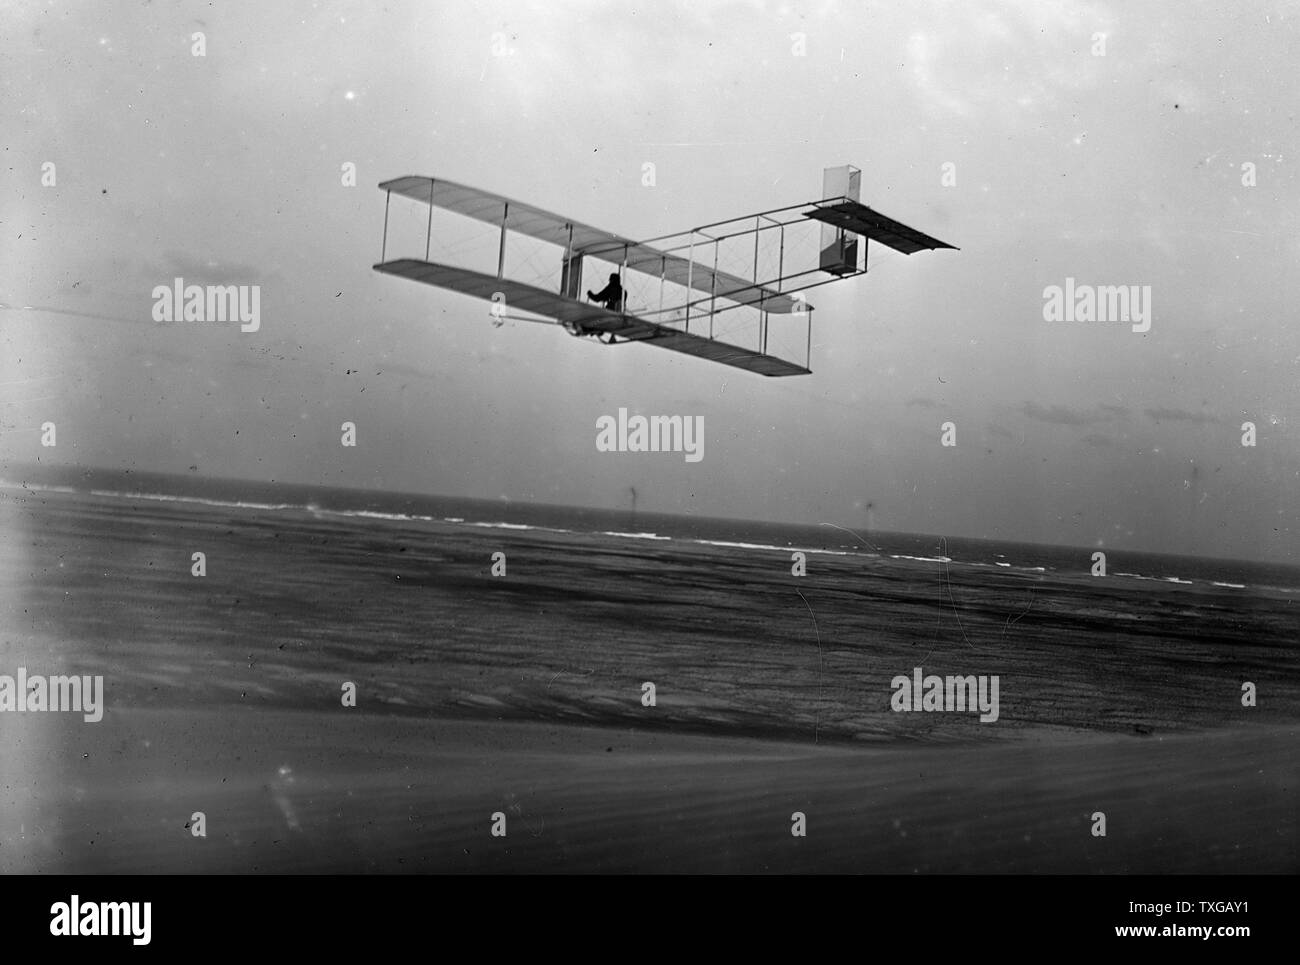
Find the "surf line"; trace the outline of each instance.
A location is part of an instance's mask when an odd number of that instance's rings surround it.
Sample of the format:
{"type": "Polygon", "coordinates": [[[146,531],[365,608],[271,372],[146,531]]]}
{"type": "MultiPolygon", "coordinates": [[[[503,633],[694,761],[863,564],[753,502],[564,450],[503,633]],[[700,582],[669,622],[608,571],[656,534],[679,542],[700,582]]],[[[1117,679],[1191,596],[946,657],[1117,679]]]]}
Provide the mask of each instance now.
{"type": "Polygon", "coordinates": [[[918,666],[913,668],[912,677],[897,675],[891,681],[891,709],[896,712],[953,712],[980,711],[980,723],[997,722],[999,715],[999,675],[940,676],[936,675],[923,676],[923,668],[918,666]]]}

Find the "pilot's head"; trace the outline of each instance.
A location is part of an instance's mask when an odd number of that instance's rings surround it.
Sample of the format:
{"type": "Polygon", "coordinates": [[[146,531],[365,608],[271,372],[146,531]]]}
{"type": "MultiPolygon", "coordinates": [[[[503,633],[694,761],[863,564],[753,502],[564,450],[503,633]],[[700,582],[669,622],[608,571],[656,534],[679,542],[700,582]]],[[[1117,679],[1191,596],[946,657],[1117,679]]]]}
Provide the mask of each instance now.
{"type": "Polygon", "coordinates": [[[619,273],[611,273],[609,277],[610,282],[619,282],[620,278],[619,273]]]}

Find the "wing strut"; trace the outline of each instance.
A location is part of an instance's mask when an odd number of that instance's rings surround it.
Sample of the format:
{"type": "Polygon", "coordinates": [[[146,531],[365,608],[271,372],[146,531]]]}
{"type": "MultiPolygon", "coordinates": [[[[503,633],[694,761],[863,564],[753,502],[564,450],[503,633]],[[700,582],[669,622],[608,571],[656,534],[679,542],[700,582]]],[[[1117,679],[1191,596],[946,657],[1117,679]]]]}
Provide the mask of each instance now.
{"type": "MultiPolygon", "coordinates": [[[[503,203],[503,209],[499,247],[498,266],[497,278],[504,278],[504,265],[508,215],[509,215],[509,201],[503,203]]],[[[432,204],[429,209],[432,211],[432,204]]]]}

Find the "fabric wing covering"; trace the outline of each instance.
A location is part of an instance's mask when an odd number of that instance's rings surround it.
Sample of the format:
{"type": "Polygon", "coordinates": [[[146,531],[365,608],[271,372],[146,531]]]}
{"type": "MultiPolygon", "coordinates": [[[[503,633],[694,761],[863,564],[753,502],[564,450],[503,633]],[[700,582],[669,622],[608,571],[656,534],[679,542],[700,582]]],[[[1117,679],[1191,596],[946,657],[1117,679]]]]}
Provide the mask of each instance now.
{"type": "Polygon", "coordinates": [[[510,309],[519,309],[570,324],[581,324],[591,332],[610,333],[620,338],[638,341],[768,376],[810,375],[810,370],[782,359],[650,322],[632,315],[621,314],[522,283],[465,269],[412,259],[399,259],[373,266],[379,271],[491,301],[495,293],[502,293],[510,309]]]}
{"type": "Polygon", "coordinates": [[[797,300],[755,282],[654,248],[629,239],[505,197],[449,181],[422,176],[407,176],[379,184],[379,188],[464,216],[501,227],[504,214],[506,229],[564,248],[571,246],[572,253],[598,258],[616,264],[622,264],[625,256],[628,268],[716,297],[778,313],[799,311],[797,300]]]}
{"type": "Polygon", "coordinates": [[[866,206],[854,201],[845,201],[818,207],[801,213],[805,216],[866,237],[906,254],[943,248],[956,249],[952,246],[881,214],[866,206]]]}

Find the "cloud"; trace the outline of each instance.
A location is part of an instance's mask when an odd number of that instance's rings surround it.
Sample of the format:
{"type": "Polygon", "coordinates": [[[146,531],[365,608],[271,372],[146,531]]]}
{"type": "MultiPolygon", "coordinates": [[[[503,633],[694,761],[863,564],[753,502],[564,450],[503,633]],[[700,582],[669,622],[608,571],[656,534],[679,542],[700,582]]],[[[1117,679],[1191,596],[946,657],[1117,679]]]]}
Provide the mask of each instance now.
{"type": "Polygon", "coordinates": [[[1196,413],[1185,410],[1164,408],[1146,408],[1144,413],[1156,421],[1183,421],[1204,424],[1213,424],[1221,421],[1219,417],[1204,413],[1196,413]]]}
{"type": "Polygon", "coordinates": [[[937,408],[937,403],[933,400],[928,398],[916,397],[907,400],[905,404],[906,407],[919,406],[929,408],[937,408]]]}
{"type": "Polygon", "coordinates": [[[964,116],[970,113],[970,104],[954,92],[963,89],[960,85],[946,83],[936,75],[936,61],[942,61],[942,42],[932,35],[916,32],[909,39],[907,49],[908,62],[916,85],[925,102],[949,112],[964,116]]]}
{"type": "Polygon", "coordinates": [[[387,375],[403,376],[418,379],[434,379],[438,378],[437,374],[427,369],[422,369],[407,365],[398,363],[378,362],[375,366],[376,373],[387,375]]]}
{"type": "Polygon", "coordinates": [[[0,310],[6,311],[46,313],[63,316],[90,319],[96,321],[107,321],[131,324],[138,324],[142,323],[153,324],[152,319],[147,316],[130,317],[104,314],[99,312],[89,312],[55,306],[33,305],[15,306],[0,304],[0,310]]]}
{"type": "Polygon", "coordinates": [[[1016,0],[998,5],[938,5],[925,21],[929,32],[913,31],[908,38],[906,63],[922,105],[966,118],[995,110],[1053,109],[1082,90],[1097,88],[1113,77],[1114,63],[1091,55],[1092,39],[1099,33],[1110,35],[1118,19],[1103,5],[1085,2],[1054,3],[1041,0],[1016,0]],[[990,75],[993,82],[975,85],[968,83],[969,74],[990,63],[1002,65],[999,73],[990,75]]]}
{"type": "Polygon", "coordinates": [[[199,359],[195,354],[187,355],[156,349],[144,349],[140,355],[139,362],[145,367],[150,367],[159,362],[168,363],[174,366],[194,366],[199,359]]]}
{"type": "Polygon", "coordinates": [[[1088,425],[1105,420],[1105,416],[1091,413],[1087,410],[1076,410],[1060,405],[1045,407],[1032,402],[1024,402],[1019,411],[1029,418],[1048,423],[1063,425],[1088,425]]]}
{"type": "Polygon", "coordinates": [[[262,267],[234,262],[224,262],[198,257],[186,252],[169,251],[164,253],[161,259],[148,268],[149,277],[169,280],[178,277],[183,278],[186,284],[209,285],[271,285],[279,278],[277,273],[268,273],[262,267]]]}

